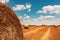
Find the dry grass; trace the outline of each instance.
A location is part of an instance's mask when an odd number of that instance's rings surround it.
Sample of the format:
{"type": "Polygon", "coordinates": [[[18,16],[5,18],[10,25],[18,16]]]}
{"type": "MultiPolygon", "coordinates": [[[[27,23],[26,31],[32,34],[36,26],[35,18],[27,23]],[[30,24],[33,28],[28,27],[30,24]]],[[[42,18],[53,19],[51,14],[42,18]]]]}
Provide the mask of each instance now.
{"type": "Polygon", "coordinates": [[[24,39],[25,40],[60,40],[60,26],[54,27],[56,26],[29,26],[29,29],[24,29],[24,25],[23,27],[24,39]]]}

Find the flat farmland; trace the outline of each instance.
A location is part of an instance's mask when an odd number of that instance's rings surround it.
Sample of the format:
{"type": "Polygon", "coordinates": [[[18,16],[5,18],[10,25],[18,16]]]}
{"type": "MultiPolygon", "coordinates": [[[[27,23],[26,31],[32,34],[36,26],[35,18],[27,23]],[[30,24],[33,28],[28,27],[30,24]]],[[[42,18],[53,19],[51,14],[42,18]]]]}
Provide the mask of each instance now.
{"type": "Polygon", "coordinates": [[[24,38],[24,40],[60,40],[60,26],[55,26],[57,27],[53,26],[29,26],[29,28],[27,29],[24,28],[24,26],[22,26],[24,38]]]}

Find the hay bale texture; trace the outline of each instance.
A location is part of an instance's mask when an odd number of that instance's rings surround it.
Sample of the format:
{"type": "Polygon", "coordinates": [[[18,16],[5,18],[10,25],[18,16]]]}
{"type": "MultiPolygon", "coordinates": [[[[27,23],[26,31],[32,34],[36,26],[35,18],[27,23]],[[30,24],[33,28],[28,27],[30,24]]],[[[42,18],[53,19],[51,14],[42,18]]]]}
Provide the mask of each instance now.
{"type": "Polygon", "coordinates": [[[23,40],[23,34],[20,22],[18,18],[15,14],[10,7],[4,4],[0,3],[0,40],[23,40]]]}

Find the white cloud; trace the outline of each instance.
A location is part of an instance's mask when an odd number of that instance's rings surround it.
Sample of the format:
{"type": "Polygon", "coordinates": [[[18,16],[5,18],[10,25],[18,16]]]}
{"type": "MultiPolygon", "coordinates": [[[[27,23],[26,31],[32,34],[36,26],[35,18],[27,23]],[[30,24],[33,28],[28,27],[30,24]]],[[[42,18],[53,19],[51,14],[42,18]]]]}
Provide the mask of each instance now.
{"type": "Polygon", "coordinates": [[[30,16],[26,16],[23,18],[28,19],[30,18],[30,16]]]}
{"type": "Polygon", "coordinates": [[[39,18],[33,19],[28,18],[30,19],[23,19],[23,20],[22,22],[21,20],[22,24],[26,24],[27,23],[31,25],[60,25],[60,18],[54,18],[53,16],[41,16],[41,18],[42,20],[37,19],[39,18]],[[48,20],[47,19],[48,17],[49,18],[52,20],[48,20]],[[46,19],[43,19],[43,18],[43,17],[46,18],[46,19]],[[52,18],[53,19],[51,19],[51,18],[52,18]]]}
{"type": "Polygon", "coordinates": [[[25,6],[23,5],[15,5],[17,6],[13,7],[13,10],[24,10],[25,6]]]}
{"type": "Polygon", "coordinates": [[[55,18],[55,16],[44,16],[45,19],[51,19],[55,18]]]}
{"type": "Polygon", "coordinates": [[[24,15],[24,19],[30,19],[30,16],[29,16],[25,14],[24,15]]]}
{"type": "Polygon", "coordinates": [[[28,9],[28,12],[32,11],[30,10],[32,9],[28,9]]]}
{"type": "Polygon", "coordinates": [[[41,16],[37,19],[40,20],[50,19],[54,19],[56,17],[54,16],[41,16]]]}
{"type": "Polygon", "coordinates": [[[30,9],[32,5],[31,4],[27,4],[26,2],[26,8],[29,9],[30,9]]]}
{"type": "Polygon", "coordinates": [[[26,14],[23,15],[26,16],[26,14]]]}
{"type": "Polygon", "coordinates": [[[8,0],[0,0],[1,3],[8,3],[10,1],[8,0]]]}
{"type": "Polygon", "coordinates": [[[55,18],[57,19],[50,20],[46,20],[45,24],[50,25],[60,25],[60,20],[59,22],[60,18],[55,18]]]}
{"type": "Polygon", "coordinates": [[[18,16],[19,19],[23,18],[21,17],[23,16],[18,16]]]}
{"type": "Polygon", "coordinates": [[[44,18],[44,20],[32,19],[25,19],[21,20],[21,23],[24,24],[29,23],[27,24],[34,25],[60,25],[60,18],[56,18],[58,19],[46,20],[44,18]]]}
{"type": "Polygon", "coordinates": [[[15,10],[13,11],[21,10],[19,11],[23,10],[26,10],[27,9],[29,13],[31,10],[31,6],[33,5],[29,4],[25,4],[27,5],[17,5],[11,9],[15,10]]]}
{"type": "Polygon", "coordinates": [[[49,6],[44,6],[43,5],[42,10],[37,11],[37,13],[44,13],[55,14],[60,14],[60,5],[55,5],[51,6],[53,5],[47,5],[49,6]]]}

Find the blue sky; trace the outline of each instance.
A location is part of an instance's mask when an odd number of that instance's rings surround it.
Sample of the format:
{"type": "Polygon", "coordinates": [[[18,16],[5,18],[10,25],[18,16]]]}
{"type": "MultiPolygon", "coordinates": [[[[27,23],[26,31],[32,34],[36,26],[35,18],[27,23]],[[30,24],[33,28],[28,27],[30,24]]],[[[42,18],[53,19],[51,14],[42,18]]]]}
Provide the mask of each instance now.
{"type": "Polygon", "coordinates": [[[1,0],[2,3],[5,3],[11,7],[16,14],[20,20],[22,24],[26,24],[37,25],[42,25],[40,24],[45,25],[60,25],[60,21],[59,23],[60,17],[60,0],[3,0],[5,1],[1,0]]]}

